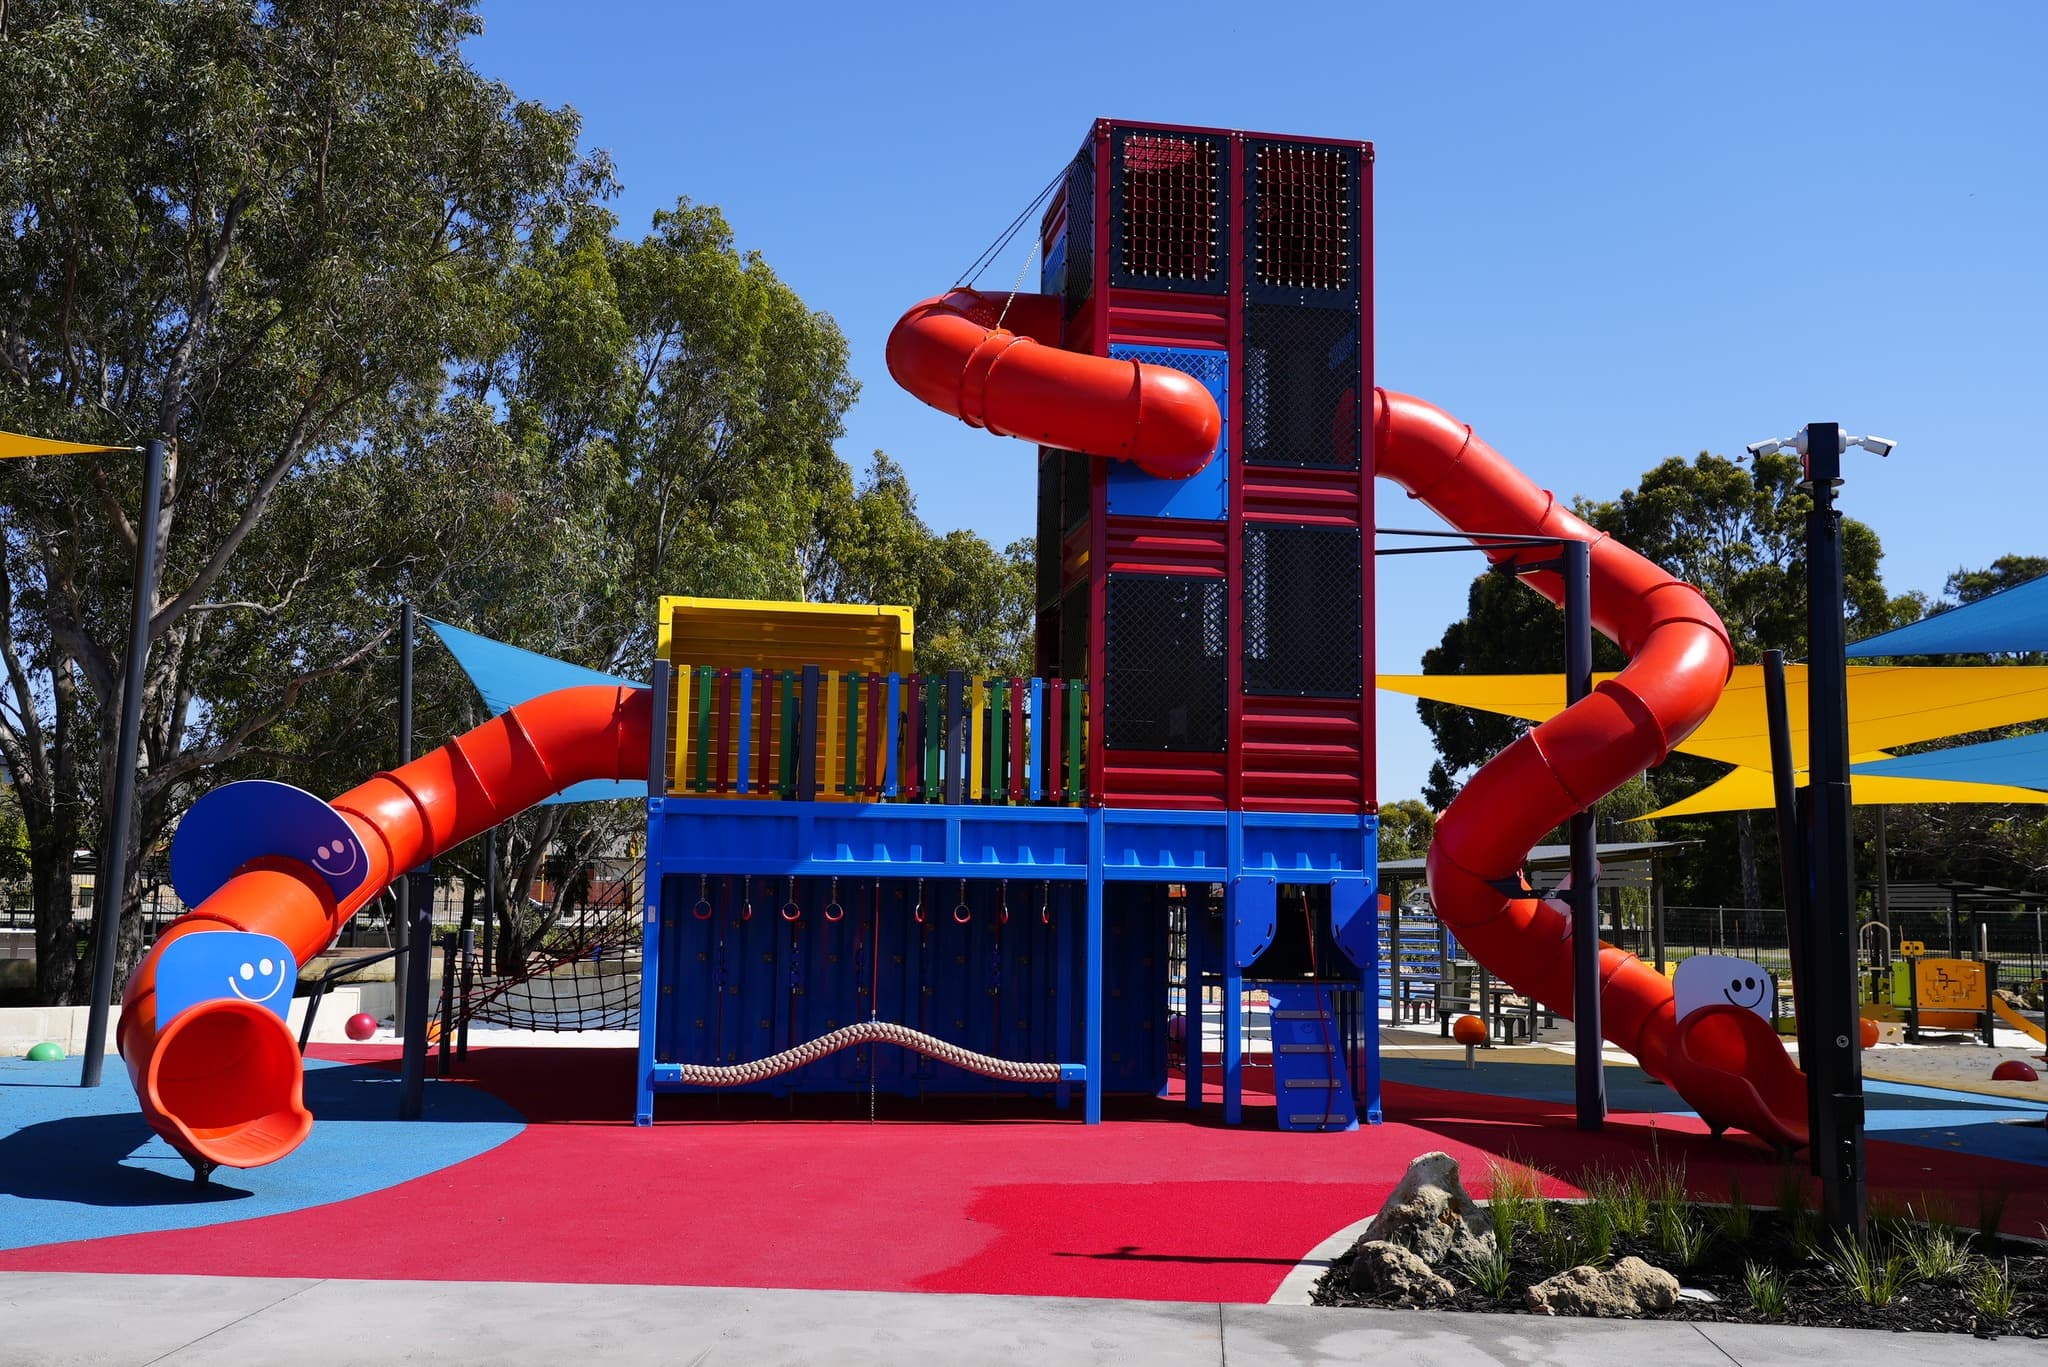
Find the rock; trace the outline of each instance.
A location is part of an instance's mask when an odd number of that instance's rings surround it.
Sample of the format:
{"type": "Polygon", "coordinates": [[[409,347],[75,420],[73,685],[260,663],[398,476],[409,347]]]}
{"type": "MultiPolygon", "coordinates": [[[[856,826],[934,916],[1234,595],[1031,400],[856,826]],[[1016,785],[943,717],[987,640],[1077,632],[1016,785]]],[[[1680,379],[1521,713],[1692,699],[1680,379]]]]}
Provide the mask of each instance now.
{"type": "Polygon", "coordinates": [[[1390,1242],[1411,1251],[1432,1268],[1458,1264],[1493,1251],[1495,1240],[1484,1213],[1462,1187],[1458,1162],[1439,1150],[1414,1159],[1398,1185],[1353,1248],[1376,1242],[1390,1242]]]}
{"type": "Polygon", "coordinates": [[[1417,1254],[1399,1245],[1383,1241],[1358,1243],[1354,1248],[1350,1274],[1351,1290],[1355,1295],[1392,1296],[1402,1305],[1419,1307],[1432,1305],[1455,1294],[1455,1285],[1435,1273],[1417,1254]]]}
{"type": "Polygon", "coordinates": [[[1619,1259],[1612,1269],[1604,1272],[1590,1266],[1575,1267],[1531,1287],[1527,1296],[1528,1309],[1538,1314],[1628,1318],[1668,1309],[1676,1304],[1681,1286],[1674,1276],[1633,1256],[1619,1259]]]}

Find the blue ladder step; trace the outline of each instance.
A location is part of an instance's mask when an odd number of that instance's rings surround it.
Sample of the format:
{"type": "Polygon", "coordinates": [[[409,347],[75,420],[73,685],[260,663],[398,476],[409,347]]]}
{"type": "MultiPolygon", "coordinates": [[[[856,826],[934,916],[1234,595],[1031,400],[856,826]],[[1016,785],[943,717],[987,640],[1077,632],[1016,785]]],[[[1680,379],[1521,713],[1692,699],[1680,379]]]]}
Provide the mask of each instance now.
{"type": "Polygon", "coordinates": [[[1338,1024],[1328,991],[1314,984],[1273,983],[1268,988],[1276,1095],[1280,1129],[1309,1132],[1354,1129],[1358,1122],[1338,1024]]]}

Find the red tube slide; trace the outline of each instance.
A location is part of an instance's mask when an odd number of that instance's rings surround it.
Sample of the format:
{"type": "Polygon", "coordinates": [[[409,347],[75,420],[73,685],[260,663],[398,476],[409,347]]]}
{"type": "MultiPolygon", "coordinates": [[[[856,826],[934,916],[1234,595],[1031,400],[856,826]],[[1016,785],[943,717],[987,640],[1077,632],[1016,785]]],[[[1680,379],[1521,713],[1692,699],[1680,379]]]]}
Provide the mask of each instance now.
{"type": "Polygon", "coordinates": [[[147,1118],[158,1133],[195,1163],[250,1168],[281,1159],[301,1143],[313,1126],[301,1095],[302,1071],[295,1040],[281,1018],[260,1006],[231,998],[205,1002],[180,1013],[160,1030],[156,1016],[156,967],[164,949],[183,936],[233,930],[276,935],[302,964],[331,944],[345,921],[399,875],[574,784],[589,779],[645,778],[651,727],[651,694],[643,689],[584,685],[535,698],[395,771],[380,774],[333,803],[360,840],[370,860],[369,878],[341,903],[312,866],[284,857],[257,858],[163,933],[127,985],[116,1039],[147,1118]]]}
{"type": "MultiPolygon", "coordinates": [[[[1476,772],[1438,822],[1428,858],[1429,883],[1438,913],[1476,960],[1521,991],[1569,1017],[1574,1002],[1569,919],[1549,903],[1500,891],[1517,879],[1527,852],[1551,829],[1667,755],[1714,708],[1734,662],[1726,629],[1701,593],[1577,518],[1448,414],[1420,399],[1381,390],[1376,393],[1377,471],[1461,530],[1590,541],[1594,626],[1625,649],[1631,662],[1588,697],[1534,728],[1476,772]]],[[[1716,1131],[1737,1126],[1782,1147],[1806,1143],[1806,1083],[1766,1021],[1737,1007],[1712,1007],[1677,1021],[1671,982],[1623,950],[1603,946],[1600,958],[1602,1033],[1687,1100],[1716,1131]]],[[[1557,574],[1537,571],[1523,577],[1554,603],[1563,597],[1557,574]]],[[[1490,552],[1491,559],[1542,559],[1544,551],[1490,552]]]]}
{"type": "Polygon", "coordinates": [[[912,307],[892,330],[886,352],[889,370],[898,383],[917,398],[978,428],[1068,450],[1131,461],[1151,475],[1181,479],[1200,471],[1211,459],[1221,434],[1221,415],[1213,398],[1195,378],[1172,368],[1065,351],[1058,347],[1058,312],[1040,307],[1041,296],[1017,296],[1005,313],[1004,300],[963,288],[912,307]],[[997,319],[1028,330],[1024,334],[997,325],[997,319]]]}

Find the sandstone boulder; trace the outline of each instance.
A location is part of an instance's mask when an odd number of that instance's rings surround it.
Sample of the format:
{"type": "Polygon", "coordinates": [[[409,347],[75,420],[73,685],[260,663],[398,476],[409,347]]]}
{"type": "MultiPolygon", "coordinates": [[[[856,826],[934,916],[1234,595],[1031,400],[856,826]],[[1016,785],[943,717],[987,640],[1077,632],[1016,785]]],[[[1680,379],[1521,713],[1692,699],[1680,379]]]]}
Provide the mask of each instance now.
{"type": "Polygon", "coordinates": [[[1440,1150],[1413,1159],[1403,1178],[1353,1247],[1378,1242],[1392,1243],[1411,1251],[1432,1268],[1452,1266],[1493,1251],[1495,1240],[1484,1213],[1462,1187],[1458,1161],[1440,1150]]]}
{"type": "Polygon", "coordinates": [[[1531,1287],[1526,1298],[1530,1311],[1541,1314],[1625,1318],[1637,1317],[1671,1308],[1678,1301],[1680,1284],[1673,1275],[1632,1256],[1620,1259],[1606,1272],[1589,1266],[1575,1267],[1531,1287]]]}
{"type": "Polygon", "coordinates": [[[1404,1306],[1426,1307],[1455,1294],[1455,1285],[1436,1273],[1416,1254],[1399,1245],[1383,1241],[1356,1244],[1350,1271],[1350,1283],[1353,1294],[1391,1297],[1404,1306]]]}

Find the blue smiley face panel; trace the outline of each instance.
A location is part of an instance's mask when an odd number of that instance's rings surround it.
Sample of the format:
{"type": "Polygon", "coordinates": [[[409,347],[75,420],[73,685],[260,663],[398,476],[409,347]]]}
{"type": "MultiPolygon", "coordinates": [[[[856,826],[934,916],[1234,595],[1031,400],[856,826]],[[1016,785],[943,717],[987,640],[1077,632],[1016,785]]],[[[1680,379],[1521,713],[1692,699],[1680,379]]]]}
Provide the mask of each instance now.
{"type": "Polygon", "coordinates": [[[157,967],[157,1009],[160,1028],[191,1007],[214,999],[235,998],[261,1005],[286,1020],[297,982],[297,966],[285,943],[269,935],[226,931],[188,934],[172,942],[164,950],[157,967]]]}

